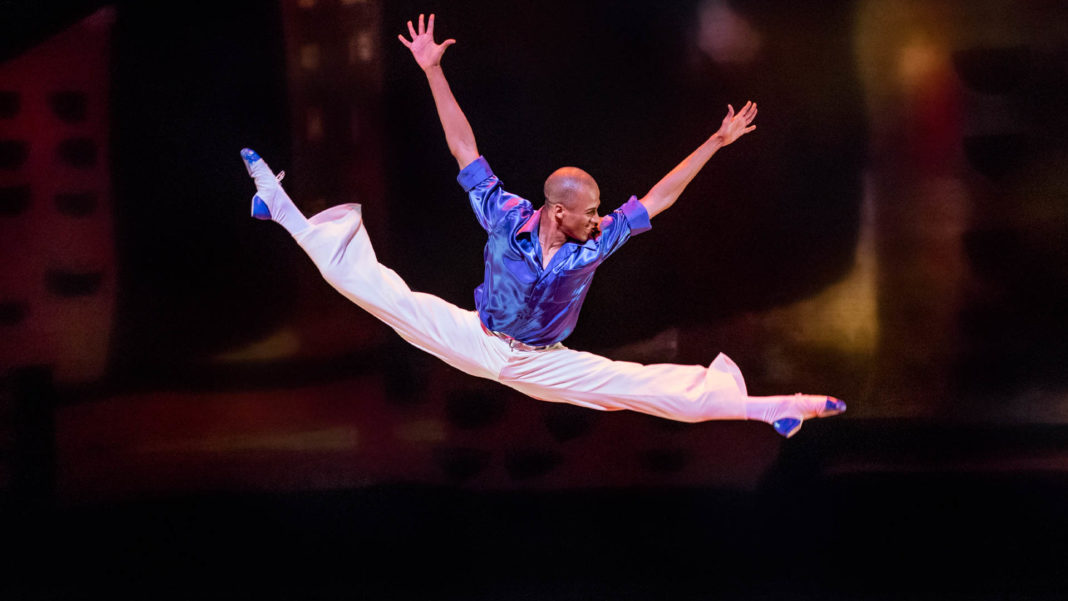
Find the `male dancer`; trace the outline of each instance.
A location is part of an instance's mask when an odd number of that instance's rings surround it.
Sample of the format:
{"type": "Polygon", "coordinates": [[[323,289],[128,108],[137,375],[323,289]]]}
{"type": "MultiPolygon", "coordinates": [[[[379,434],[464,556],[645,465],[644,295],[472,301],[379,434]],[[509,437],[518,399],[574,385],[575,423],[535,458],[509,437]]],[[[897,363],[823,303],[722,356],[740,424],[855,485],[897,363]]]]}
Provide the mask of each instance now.
{"type": "Polygon", "coordinates": [[[756,104],[748,102],[738,114],[730,106],[719,130],[639,200],[635,196],[604,218],[598,216],[599,190],[591,175],[573,166],[558,169],[544,182],[545,205],[535,211],[529,201],[504,191],[484,158],[479,155],[471,127],[450,90],[440,64],[444,50],[456,40],[434,41],[434,14],[425,25],[421,14],[417,26],[407,22],[411,40],[398,36],[427,76],[449,149],[461,168],[458,180],[468,194],[474,214],[489,236],[485,249],[485,281],[475,290],[476,311],[463,310],[434,296],[411,291],[396,273],[378,263],[357,204],[338,205],[306,220],[264,161],[251,149],[240,153],[258,189],[252,204],[252,216],[281,223],[308,254],[330,285],[391,327],[408,342],[468,374],[495,380],[540,400],[569,403],[601,410],[631,410],[685,422],[731,419],[755,419],[771,424],[778,433],[789,438],[799,430],[804,419],[834,415],[845,411],[845,403],[832,397],[811,395],[749,396],[740,369],[722,353],[709,366],[664,364],[644,365],[610,359],[565,348],[561,342],[572,332],[596,267],[632,236],[651,229],[649,219],[671,206],[704,164],[719,149],[755,129],[756,104]]]}

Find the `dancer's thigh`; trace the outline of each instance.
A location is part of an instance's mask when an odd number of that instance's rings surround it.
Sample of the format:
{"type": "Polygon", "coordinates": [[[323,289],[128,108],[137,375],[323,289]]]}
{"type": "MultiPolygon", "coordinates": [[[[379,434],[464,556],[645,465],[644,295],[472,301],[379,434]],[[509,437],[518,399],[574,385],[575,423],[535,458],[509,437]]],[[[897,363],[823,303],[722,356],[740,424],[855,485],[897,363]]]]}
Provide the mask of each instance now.
{"type": "Polygon", "coordinates": [[[495,380],[506,360],[494,340],[484,333],[476,312],[459,308],[435,296],[416,292],[405,300],[402,320],[393,322],[383,319],[403,338],[413,345],[435,356],[449,364],[469,374],[495,380]]]}
{"type": "Polygon", "coordinates": [[[502,382],[533,397],[548,401],[563,402],[605,410],[627,409],[680,420],[694,413],[704,391],[708,370],[705,366],[665,364],[644,365],[632,362],[611,360],[591,353],[562,348],[548,351],[517,353],[501,373],[502,382]]]}
{"type": "Polygon", "coordinates": [[[342,294],[392,328],[411,344],[470,374],[486,378],[495,378],[502,367],[504,358],[493,342],[482,330],[476,312],[462,309],[435,296],[412,291],[398,274],[378,262],[367,232],[362,223],[359,206],[344,205],[327,210],[312,218],[310,227],[294,237],[319,269],[325,280],[342,294]]]}

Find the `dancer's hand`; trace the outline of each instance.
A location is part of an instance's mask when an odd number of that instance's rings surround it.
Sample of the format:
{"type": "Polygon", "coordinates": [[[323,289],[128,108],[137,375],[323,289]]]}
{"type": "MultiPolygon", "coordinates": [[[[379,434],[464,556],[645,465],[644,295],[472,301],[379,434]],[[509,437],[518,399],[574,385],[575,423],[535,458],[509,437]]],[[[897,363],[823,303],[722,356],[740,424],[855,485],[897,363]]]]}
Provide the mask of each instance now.
{"type": "Polygon", "coordinates": [[[397,37],[406,47],[410,49],[418,65],[425,71],[439,65],[442,56],[446,48],[455,43],[456,39],[448,39],[439,44],[433,41],[435,15],[431,14],[427,23],[424,28],[424,15],[420,13],[418,21],[418,32],[410,19],[407,24],[411,37],[410,41],[401,34],[397,37]]]}
{"type": "Polygon", "coordinates": [[[757,105],[749,100],[742,109],[736,114],[732,106],[728,104],[728,112],[722,123],[720,128],[713,137],[718,137],[724,147],[725,146],[735,141],[743,135],[748,133],[756,129],[756,125],[751,125],[757,114],[757,105]]]}

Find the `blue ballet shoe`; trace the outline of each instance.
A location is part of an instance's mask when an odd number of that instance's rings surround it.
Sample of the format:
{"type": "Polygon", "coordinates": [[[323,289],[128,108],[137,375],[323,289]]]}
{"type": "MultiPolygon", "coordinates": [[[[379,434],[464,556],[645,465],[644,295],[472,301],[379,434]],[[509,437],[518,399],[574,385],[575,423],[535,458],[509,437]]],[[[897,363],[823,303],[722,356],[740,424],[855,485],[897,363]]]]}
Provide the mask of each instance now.
{"type": "Polygon", "coordinates": [[[264,220],[271,220],[272,218],[269,208],[263,200],[257,195],[252,198],[251,212],[251,216],[257,219],[264,220]]]}
{"type": "Polygon", "coordinates": [[[252,176],[252,165],[262,159],[253,149],[245,148],[240,151],[240,154],[246,166],[246,168],[250,176],[252,176]]]}
{"type": "Polygon", "coordinates": [[[803,421],[799,418],[782,418],[773,422],[772,425],[776,432],[786,438],[790,438],[800,430],[803,421]]]}
{"type": "Polygon", "coordinates": [[[831,397],[828,397],[824,413],[821,414],[821,417],[826,417],[840,414],[845,412],[847,409],[846,403],[842,400],[831,397]]]}
{"type": "MultiPolygon", "coordinates": [[[[776,432],[786,438],[790,438],[800,430],[803,422],[802,418],[789,417],[785,417],[774,421],[772,425],[776,432]]],[[[827,417],[840,414],[846,411],[847,407],[845,402],[832,397],[828,397],[825,406],[824,411],[820,413],[820,417],[827,417]]]]}
{"type": "Polygon", "coordinates": [[[240,155],[249,175],[254,181],[256,192],[251,201],[251,216],[256,219],[273,221],[284,227],[290,234],[295,235],[303,231],[310,224],[282,187],[281,182],[285,175],[284,170],[275,174],[264,159],[255,151],[248,148],[240,150],[240,155]]]}
{"type": "MultiPolygon", "coordinates": [[[[251,207],[251,216],[257,219],[266,220],[271,220],[272,216],[269,208],[265,201],[258,195],[255,195],[252,200],[251,207]]],[[[255,178],[253,171],[255,164],[262,160],[256,151],[248,148],[244,148],[240,152],[241,157],[245,165],[249,176],[255,178]]]]}

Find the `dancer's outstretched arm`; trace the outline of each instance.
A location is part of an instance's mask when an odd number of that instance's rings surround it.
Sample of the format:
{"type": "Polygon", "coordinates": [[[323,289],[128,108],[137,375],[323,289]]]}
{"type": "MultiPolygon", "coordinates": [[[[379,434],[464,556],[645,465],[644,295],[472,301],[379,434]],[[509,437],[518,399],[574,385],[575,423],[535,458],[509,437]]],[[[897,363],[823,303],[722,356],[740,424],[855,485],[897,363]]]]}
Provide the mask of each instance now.
{"type": "Polygon", "coordinates": [[[737,114],[729,104],[728,111],[719,130],[665,176],[640,200],[652,218],[667,209],[674,203],[685,188],[712,156],[721,148],[732,143],[743,135],[755,130],[756,126],[751,124],[757,113],[757,105],[750,100],[737,114]]]}
{"type": "Polygon", "coordinates": [[[450,38],[437,45],[434,40],[434,14],[430,14],[428,22],[424,27],[424,15],[420,13],[418,21],[418,31],[413,25],[412,20],[407,23],[411,37],[410,41],[402,35],[398,35],[399,40],[411,51],[414,58],[427,77],[450,151],[462,169],[479,157],[473,132],[468,121],[453,95],[443,72],[440,62],[445,49],[457,41],[450,38]]]}

